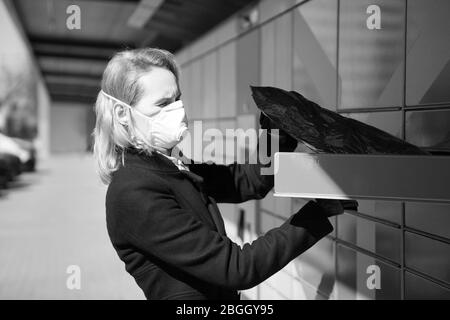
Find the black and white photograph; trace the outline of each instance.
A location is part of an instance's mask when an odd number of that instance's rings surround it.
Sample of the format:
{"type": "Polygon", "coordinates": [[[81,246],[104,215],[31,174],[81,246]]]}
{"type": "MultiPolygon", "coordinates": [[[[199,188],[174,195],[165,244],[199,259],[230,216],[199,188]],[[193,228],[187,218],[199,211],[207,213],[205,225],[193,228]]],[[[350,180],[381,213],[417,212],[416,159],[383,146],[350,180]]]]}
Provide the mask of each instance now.
{"type": "Polygon", "coordinates": [[[291,303],[315,300],[450,300],[450,0],[0,0],[0,300],[97,300],[144,301],[179,300],[163,311],[171,316],[208,318],[242,316],[280,316],[291,303]]]}

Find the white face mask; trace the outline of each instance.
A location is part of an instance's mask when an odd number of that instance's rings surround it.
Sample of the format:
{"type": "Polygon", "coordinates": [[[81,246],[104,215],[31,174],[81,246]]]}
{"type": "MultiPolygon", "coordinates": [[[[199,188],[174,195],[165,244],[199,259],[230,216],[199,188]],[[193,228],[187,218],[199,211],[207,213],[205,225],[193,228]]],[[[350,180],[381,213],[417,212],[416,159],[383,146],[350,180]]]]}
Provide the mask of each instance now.
{"type": "Polygon", "coordinates": [[[185,110],[181,100],[176,101],[160,109],[158,113],[151,116],[147,116],[143,114],[129,105],[101,91],[106,96],[128,107],[136,115],[140,117],[142,121],[138,121],[142,130],[138,130],[146,144],[157,149],[171,149],[180,142],[187,131],[187,124],[185,121],[185,110]]]}

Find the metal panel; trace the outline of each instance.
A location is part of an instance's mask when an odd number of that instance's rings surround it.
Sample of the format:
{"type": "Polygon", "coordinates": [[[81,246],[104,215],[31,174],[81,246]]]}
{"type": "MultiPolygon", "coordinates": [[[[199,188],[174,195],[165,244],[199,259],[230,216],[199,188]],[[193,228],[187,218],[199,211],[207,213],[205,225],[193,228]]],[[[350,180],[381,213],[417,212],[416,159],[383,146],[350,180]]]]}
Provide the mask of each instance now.
{"type": "Polygon", "coordinates": [[[393,222],[399,225],[401,224],[402,216],[401,218],[402,212],[402,202],[383,201],[379,201],[367,200],[358,199],[358,212],[362,214],[368,215],[373,217],[393,222]]]}
{"type": "Polygon", "coordinates": [[[190,52],[186,49],[188,48],[184,48],[180,50],[178,50],[175,54],[175,58],[178,64],[181,66],[188,62],[190,58],[189,54],[190,52]]]}
{"type": "Polygon", "coordinates": [[[260,200],[260,204],[261,208],[270,212],[275,212],[275,198],[273,194],[273,191],[270,191],[264,198],[260,200]]]}
{"type": "Polygon", "coordinates": [[[299,92],[306,97],[322,106],[336,111],[336,87],[337,82],[336,73],[337,29],[337,0],[317,0],[307,2],[293,10],[294,21],[293,40],[293,89],[299,92]]]}
{"type": "Polygon", "coordinates": [[[280,226],[283,222],[283,220],[272,215],[268,214],[264,212],[260,212],[260,233],[263,234],[276,227],[280,226]]]}
{"type": "Polygon", "coordinates": [[[388,200],[433,201],[444,202],[450,202],[450,171],[448,157],[444,156],[378,155],[366,155],[286,153],[280,152],[275,154],[275,194],[281,196],[307,198],[331,198],[335,199],[358,198],[374,198],[388,200]]]}
{"type": "Polygon", "coordinates": [[[225,227],[227,235],[229,238],[236,242],[238,242],[237,233],[237,213],[236,208],[237,208],[235,204],[222,203],[218,203],[218,206],[221,214],[224,220],[225,227]]]}
{"type": "Polygon", "coordinates": [[[292,206],[291,199],[289,198],[285,198],[275,197],[273,196],[273,192],[269,192],[264,199],[261,200],[261,208],[262,208],[275,214],[281,217],[283,217],[287,218],[293,214],[292,210],[292,206]]]}
{"type": "Polygon", "coordinates": [[[263,300],[285,300],[289,298],[283,295],[275,288],[269,285],[264,282],[265,283],[260,284],[259,287],[259,298],[263,300]]]}
{"type": "Polygon", "coordinates": [[[202,80],[203,82],[203,103],[202,118],[218,118],[219,116],[218,102],[217,91],[217,52],[212,52],[202,58],[204,62],[204,75],[202,80]]]}
{"type": "Polygon", "coordinates": [[[292,13],[289,12],[262,26],[261,31],[261,86],[272,86],[279,87],[286,90],[291,90],[292,86],[292,13]]]}
{"type": "Polygon", "coordinates": [[[275,86],[275,23],[272,21],[261,27],[261,68],[260,66],[261,74],[261,86],[275,86]]]}
{"type": "Polygon", "coordinates": [[[273,288],[287,299],[290,299],[292,295],[292,290],[293,285],[292,276],[283,269],[273,275],[264,282],[273,288]]]}
{"type": "Polygon", "coordinates": [[[337,274],[336,278],[337,284],[337,297],[339,300],[346,299],[369,299],[392,300],[396,300],[401,298],[400,278],[401,276],[400,269],[393,267],[364,254],[355,251],[342,245],[337,245],[337,274]],[[368,286],[368,283],[373,284],[372,280],[375,274],[379,276],[379,288],[368,286]],[[379,267],[379,273],[375,273],[368,267],[372,266],[379,267]]]}
{"type": "Polygon", "coordinates": [[[258,110],[251,95],[250,85],[255,86],[259,85],[260,79],[260,32],[259,28],[241,37],[237,41],[237,95],[237,102],[238,114],[254,113],[258,110]]]}
{"type": "Polygon", "coordinates": [[[327,297],[323,296],[320,292],[317,291],[317,288],[314,287],[308,283],[304,281],[295,278],[293,279],[292,280],[292,299],[295,300],[326,300],[333,299],[333,297],[327,297]]]}
{"type": "Polygon", "coordinates": [[[191,91],[191,106],[189,110],[191,119],[198,119],[202,118],[203,100],[203,80],[202,82],[203,76],[203,62],[200,58],[200,60],[196,60],[192,62],[191,67],[192,76],[191,91]]]}
{"type": "Polygon", "coordinates": [[[339,61],[338,66],[341,85],[339,104],[339,109],[369,107],[385,107],[401,105],[403,96],[404,50],[405,4],[404,0],[393,1],[389,0],[340,0],[339,61]],[[373,29],[369,28],[374,13],[366,13],[369,6],[377,5],[380,9],[381,24],[380,29],[373,29]]]}
{"type": "Polygon", "coordinates": [[[380,129],[397,137],[402,138],[403,132],[402,124],[403,118],[402,112],[398,111],[394,111],[390,112],[375,112],[355,113],[351,113],[341,114],[341,115],[357,120],[375,127],[380,129]]]}
{"type": "Polygon", "coordinates": [[[234,38],[238,35],[238,19],[236,18],[232,18],[228,19],[220,25],[213,32],[217,33],[216,34],[216,41],[217,45],[223,44],[224,43],[234,38]]]}
{"type": "Polygon", "coordinates": [[[230,42],[218,50],[218,85],[217,89],[218,93],[218,97],[219,113],[220,117],[232,117],[236,116],[236,42],[230,42]]]}
{"type": "Polygon", "coordinates": [[[407,141],[421,147],[429,147],[432,149],[450,152],[450,110],[435,110],[433,111],[416,111],[406,112],[406,124],[405,122],[406,137],[405,135],[407,141]]]}
{"type": "Polygon", "coordinates": [[[450,28],[450,21],[448,17],[450,10],[450,2],[447,0],[435,0],[431,1],[415,0],[408,0],[407,37],[406,76],[406,104],[411,105],[450,102],[450,92],[447,87],[450,82],[450,43],[448,40],[448,36],[450,28]]]}
{"type": "Polygon", "coordinates": [[[400,263],[401,258],[401,233],[399,229],[388,226],[348,214],[345,214],[338,216],[338,238],[348,242],[373,253],[398,263],[400,263]]]}
{"type": "Polygon", "coordinates": [[[406,226],[410,227],[433,234],[435,234],[450,239],[450,205],[442,204],[414,203],[407,202],[405,205],[405,222],[406,226]]]}
{"type": "Polygon", "coordinates": [[[412,232],[405,232],[405,263],[407,267],[424,273],[430,276],[450,284],[450,244],[411,233],[412,232]]]}
{"type": "Polygon", "coordinates": [[[275,205],[275,213],[286,218],[288,218],[293,214],[292,209],[292,201],[290,198],[286,198],[274,197],[275,205]]]}
{"type": "Polygon", "coordinates": [[[243,210],[244,214],[244,230],[243,234],[244,238],[244,242],[250,243],[257,238],[258,232],[256,222],[257,221],[256,216],[256,201],[248,201],[238,204],[237,206],[239,210],[243,210]]]}
{"type": "Polygon", "coordinates": [[[214,31],[210,30],[201,38],[200,45],[201,49],[199,50],[203,53],[205,53],[210,50],[214,49],[217,45],[216,33],[214,31]]]}
{"type": "Polygon", "coordinates": [[[184,107],[185,107],[188,119],[191,116],[190,111],[192,107],[192,101],[191,94],[192,90],[191,86],[192,82],[192,71],[191,64],[187,64],[181,68],[181,72],[179,84],[179,88],[182,94],[181,99],[183,101],[184,107]]]}
{"type": "Polygon", "coordinates": [[[294,6],[297,1],[295,0],[278,0],[276,1],[270,0],[259,1],[259,18],[261,23],[262,23],[287,10],[293,6],[294,6]]]}
{"type": "Polygon", "coordinates": [[[295,276],[302,279],[316,289],[317,294],[326,297],[331,297],[334,291],[335,284],[334,241],[324,238],[297,258],[291,263],[293,271],[295,276]]]}
{"type": "Polygon", "coordinates": [[[450,289],[446,288],[428,280],[413,274],[409,272],[405,272],[405,299],[432,299],[436,300],[441,299],[450,300],[450,289]]]}
{"type": "Polygon", "coordinates": [[[273,62],[275,66],[275,86],[287,90],[292,90],[292,31],[292,12],[289,12],[274,20],[275,26],[275,61],[273,62]]]}

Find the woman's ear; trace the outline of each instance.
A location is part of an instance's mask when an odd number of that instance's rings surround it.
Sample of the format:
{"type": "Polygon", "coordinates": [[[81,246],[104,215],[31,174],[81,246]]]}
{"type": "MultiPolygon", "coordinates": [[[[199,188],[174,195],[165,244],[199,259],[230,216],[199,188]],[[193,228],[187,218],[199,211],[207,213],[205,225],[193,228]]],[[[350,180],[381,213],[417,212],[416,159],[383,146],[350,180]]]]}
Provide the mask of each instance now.
{"type": "Polygon", "coordinates": [[[128,126],[128,118],[127,114],[126,109],[123,105],[116,103],[113,107],[114,116],[118,119],[118,122],[124,126],[128,126]]]}

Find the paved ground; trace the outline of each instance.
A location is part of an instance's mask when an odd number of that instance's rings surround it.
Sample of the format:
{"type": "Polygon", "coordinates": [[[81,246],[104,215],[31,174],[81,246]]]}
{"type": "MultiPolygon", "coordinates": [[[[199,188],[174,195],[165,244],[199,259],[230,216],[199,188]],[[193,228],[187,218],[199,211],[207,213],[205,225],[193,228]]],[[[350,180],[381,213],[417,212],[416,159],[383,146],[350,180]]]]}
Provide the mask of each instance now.
{"type": "Polygon", "coordinates": [[[74,155],[56,156],[38,165],[38,172],[24,174],[7,190],[2,190],[0,194],[0,299],[144,299],[143,295],[132,278],[127,274],[122,263],[117,256],[108,238],[105,223],[104,197],[106,189],[97,178],[91,155],[74,155]],[[81,289],[68,290],[66,283],[70,275],[66,271],[69,265],[79,266],[81,273],[80,281],[81,289]]]}

